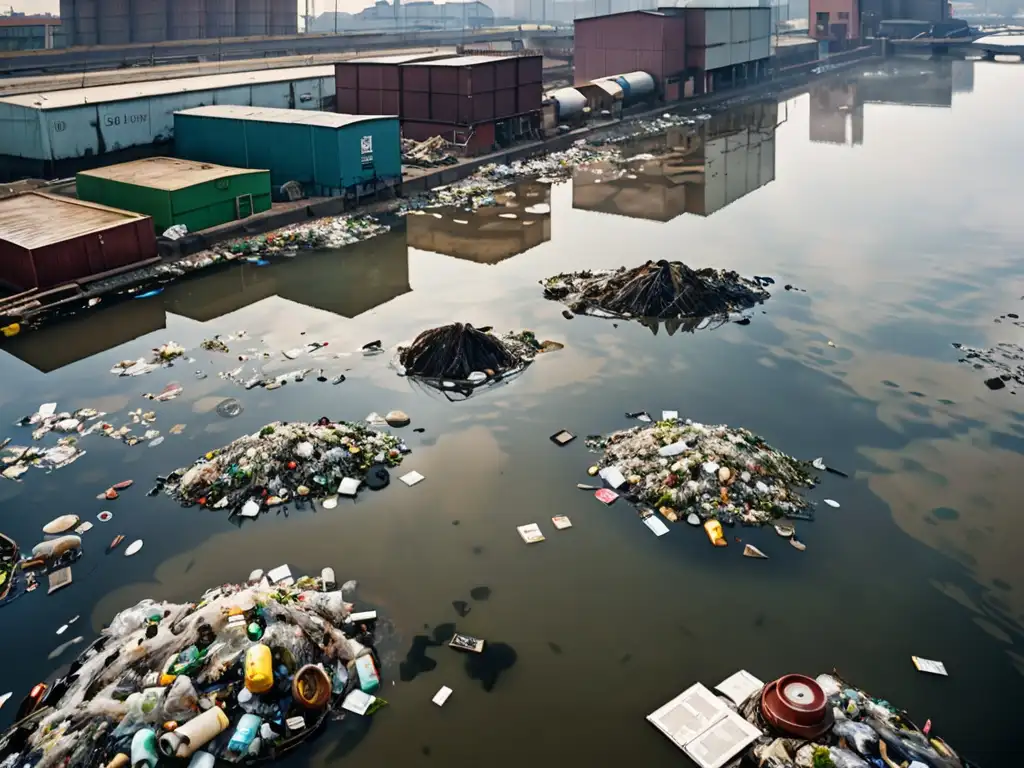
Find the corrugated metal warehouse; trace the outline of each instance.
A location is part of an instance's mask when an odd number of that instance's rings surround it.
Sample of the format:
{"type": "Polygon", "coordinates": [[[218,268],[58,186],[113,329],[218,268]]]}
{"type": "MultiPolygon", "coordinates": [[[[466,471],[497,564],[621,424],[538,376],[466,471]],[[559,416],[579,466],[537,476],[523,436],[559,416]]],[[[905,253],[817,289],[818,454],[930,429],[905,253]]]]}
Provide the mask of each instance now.
{"type": "Polygon", "coordinates": [[[760,7],[728,8],[711,7],[703,8],[686,7],[685,11],[687,24],[687,66],[704,76],[698,78],[696,93],[711,92],[740,81],[760,76],[766,69],[771,53],[771,8],[765,5],[760,7]]]}
{"type": "Polygon", "coordinates": [[[151,217],[159,234],[173,225],[182,224],[192,233],[269,210],[271,206],[271,185],[269,171],[228,167],[158,156],[79,173],[76,178],[76,189],[79,199],[133,211],[151,217]]]}
{"type": "Polygon", "coordinates": [[[0,181],[27,177],[54,178],[70,175],[79,170],[159,152],[159,145],[172,140],[175,111],[211,104],[220,104],[312,110],[332,109],[334,98],[334,66],[300,67],[152,81],[0,97],[0,181]]]}
{"type": "Polygon", "coordinates": [[[152,222],[148,217],[87,202],[35,192],[0,200],[0,282],[18,291],[50,288],[151,259],[158,254],[152,222]]]}
{"type": "Polygon", "coordinates": [[[363,58],[337,63],[335,74],[337,111],[346,114],[371,115],[380,114],[401,116],[402,65],[419,62],[448,58],[450,54],[402,54],[387,56],[363,58]]]}
{"type": "Polygon", "coordinates": [[[269,168],[273,185],[278,186],[293,180],[302,184],[307,194],[333,196],[349,192],[359,195],[383,185],[400,182],[402,173],[399,123],[396,116],[357,116],[320,112],[226,106],[210,106],[181,111],[175,114],[175,143],[177,155],[195,160],[223,162],[242,167],[269,168]]]}
{"type": "Polygon", "coordinates": [[[499,56],[475,55],[402,65],[402,129],[405,136],[419,141],[439,135],[473,153],[486,151],[496,145],[506,145],[517,139],[534,135],[539,131],[542,102],[542,57],[538,55],[524,56],[499,56]]]}
{"type": "Polygon", "coordinates": [[[683,95],[679,83],[686,67],[686,24],[683,16],[650,11],[629,12],[577,20],[575,26],[574,83],[581,85],[597,79],[640,70],[650,74],[654,77],[659,93],[667,100],[676,100],[683,95]]]}

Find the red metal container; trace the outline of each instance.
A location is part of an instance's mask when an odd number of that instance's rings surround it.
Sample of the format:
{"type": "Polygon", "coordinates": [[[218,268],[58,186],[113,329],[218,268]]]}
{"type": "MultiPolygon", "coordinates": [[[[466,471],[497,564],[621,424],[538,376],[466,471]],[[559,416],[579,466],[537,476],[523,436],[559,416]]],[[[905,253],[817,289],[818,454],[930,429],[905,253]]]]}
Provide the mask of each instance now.
{"type": "Polygon", "coordinates": [[[359,84],[359,66],[355,61],[337,62],[335,68],[335,74],[336,88],[358,89],[359,84]]]}
{"type": "Polygon", "coordinates": [[[528,56],[516,57],[518,68],[518,85],[529,83],[542,83],[543,79],[543,60],[541,56],[528,56]]]}
{"type": "Polygon", "coordinates": [[[431,83],[430,79],[431,71],[426,65],[411,65],[409,66],[403,66],[401,75],[403,91],[412,91],[429,93],[431,89],[431,83]]]}
{"type": "Polygon", "coordinates": [[[538,111],[542,108],[543,93],[542,85],[540,82],[520,85],[518,91],[518,96],[517,107],[518,113],[522,113],[538,111]]]}
{"type": "Polygon", "coordinates": [[[407,119],[412,120],[431,120],[431,97],[429,93],[413,91],[402,91],[401,113],[403,121],[407,119]]]}
{"type": "Polygon", "coordinates": [[[400,92],[396,91],[378,89],[360,88],[358,92],[357,111],[352,114],[367,115],[398,115],[400,110],[400,92]]]}
{"type": "Polygon", "coordinates": [[[432,93],[430,99],[430,119],[451,123],[471,123],[471,114],[463,114],[465,108],[464,103],[469,100],[454,94],[438,93],[432,93]]]}
{"type": "Polygon", "coordinates": [[[0,200],[0,281],[19,291],[34,288],[44,289],[86,278],[116,268],[147,260],[158,255],[152,220],[148,217],[74,199],[33,192],[0,200]]]}
{"type": "Polygon", "coordinates": [[[494,92],[494,101],[495,117],[499,119],[517,114],[517,88],[506,88],[494,92]]]}
{"type": "Polygon", "coordinates": [[[576,20],[574,32],[575,55],[574,60],[574,81],[578,85],[587,83],[595,79],[642,70],[652,75],[661,92],[666,77],[680,74],[686,67],[686,25],[683,16],[657,14],[646,11],[627,12],[576,20]]]}
{"type": "Polygon", "coordinates": [[[494,86],[495,90],[510,88],[515,88],[518,84],[518,63],[516,58],[509,57],[495,63],[495,77],[494,86]]]}
{"type": "Polygon", "coordinates": [[[336,87],[336,111],[341,114],[359,114],[358,90],[353,87],[344,87],[340,85],[336,87]]]}
{"type": "Polygon", "coordinates": [[[429,78],[430,92],[433,94],[460,94],[460,70],[454,67],[443,66],[429,67],[429,78]]]}
{"type": "Polygon", "coordinates": [[[470,98],[471,106],[470,112],[472,122],[490,121],[494,119],[496,115],[495,110],[495,93],[479,93],[470,98]]]}

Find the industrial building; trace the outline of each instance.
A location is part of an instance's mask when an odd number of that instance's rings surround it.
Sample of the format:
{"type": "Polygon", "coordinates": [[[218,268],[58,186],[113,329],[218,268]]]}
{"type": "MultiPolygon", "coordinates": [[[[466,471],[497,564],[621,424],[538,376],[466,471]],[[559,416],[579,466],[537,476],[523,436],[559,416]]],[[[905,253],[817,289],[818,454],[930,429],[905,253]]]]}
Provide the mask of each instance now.
{"type": "Polygon", "coordinates": [[[520,56],[477,55],[456,57],[402,65],[401,117],[403,136],[420,141],[439,135],[463,149],[468,154],[477,154],[522,138],[539,136],[541,125],[542,91],[542,57],[538,55],[520,56]]]}
{"type": "Polygon", "coordinates": [[[422,53],[360,58],[337,63],[335,69],[336,100],[335,105],[339,113],[358,115],[402,115],[401,102],[403,65],[419,62],[449,58],[451,54],[422,53]]]}
{"type": "Polygon", "coordinates": [[[495,22],[495,13],[490,4],[468,0],[461,2],[433,2],[429,0],[390,3],[385,0],[379,0],[356,13],[326,12],[317,16],[311,23],[311,31],[315,33],[418,30],[433,29],[453,29],[491,27],[495,22]]]}
{"type": "Polygon", "coordinates": [[[520,206],[515,209],[516,219],[503,218],[511,211],[503,206],[482,207],[463,220],[457,212],[439,218],[422,211],[406,217],[408,243],[410,247],[480,264],[494,265],[551,240],[550,185],[535,181],[525,181],[511,187],[520,206]],[[549,204],[541,213],[527,210],[540,203],[549,204]]]}
{"type": "Polygon", "coordinates": [[[0,283],[16,291],[41,290],[97,276],[107,272],[149,260],[158,254],[152,222],[148,217],[83,201],[35,192],[31,192],[0,200],[0,283]]]}
{"type": "Polygon", "coordinates": [[[143,159],[82,172],[76,176],[76,192],[79,199],[132,211],[150,216],[159,234],[174,225],[184,225],[189,232],[196,232],[250,216],[271,209],[271,190],[270,175],[267,171],[236,168],[165,157],[143,159]]]}
{"type": "Polygon", "coordinates": [[[295,35],[298,30],[298,10],[295,0],[60,0],[60,15],[65,46],[121,45],[132,43],[154,43],[166,40],[186,40],[210,38],[279,35],[295,35]]]}
{"type": "Polygon", "coordinates": [[[59,18],[48,16],[5,16],[0,18],[0,52],[52,49],[59,43],[61,23],[59,18]]]}
{"type": "Polygon", "coordinates": [[[176,153],[182,157],[209,162],[222,162],[241,167],[268,169],[275,188],[290,182],[301,183],[305,194],[319,196],[360,195],[399,183],[402,175],[399,120],[396,116],[357,116],[323,112],[221,105],[195,108],[178,112],[174,116],[176,153]]]}
{"type": "Polygon", "coordinates": [[[760,103],[714,116],[698,129],[679,127],[634,145],[633,152],[655,157],[631,164],[629,174],[609,180],[607,170],[599,164],[573,172],[573,208],[666,222],[686,213],[703,217],[715,213],[775,179],[775,134],[778,116],[778,103],[773,101],[760,103]]]}
{"type": "Polygon", "coordinates": [[[575,22],[575,83],[580,84],[634,70],[643,70],[654,77],[659,97],[669,101],[710,92],[757,79],[766,72],[771,53],[771,10],[768,0],[679,0],[679,7],[661,7],[656,11],[637,11],[580,19],[575,22]]]}
{"type": "Polygon", "coordinates": [[[334,66],[298,67],[100,86],[0,97],[0,103],[0,181],[27,177],[60,178],[84,169],[158,153],[173,139],[174,112],[203,105],[220,104],[312,110],[332,109],[334,100],[334,66]]]}

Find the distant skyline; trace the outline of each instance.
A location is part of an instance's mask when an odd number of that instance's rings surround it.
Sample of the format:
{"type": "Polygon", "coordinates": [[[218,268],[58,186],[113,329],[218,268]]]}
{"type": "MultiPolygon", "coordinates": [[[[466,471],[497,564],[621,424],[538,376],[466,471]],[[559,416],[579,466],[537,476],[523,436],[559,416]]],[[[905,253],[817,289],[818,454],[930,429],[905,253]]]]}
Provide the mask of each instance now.
{"type": "MultiPolygon", "coordinates": [[[[6,11],[13,7],[15,11],[30,14],[50,13],[55,15],[59,14],[59,0],[0,0],[0,10],[6,11]]],[[[373,0],[337,0],[337,11],[342,12],[356,13],[373,4],[373,0]]],[[[316,13],[333,12],[335,8],[335,0],[315,0],[316,13]]],[[[296,12],[298,16],[304,12],[305,4],[304,0],[296,0],[296,12]]]]}

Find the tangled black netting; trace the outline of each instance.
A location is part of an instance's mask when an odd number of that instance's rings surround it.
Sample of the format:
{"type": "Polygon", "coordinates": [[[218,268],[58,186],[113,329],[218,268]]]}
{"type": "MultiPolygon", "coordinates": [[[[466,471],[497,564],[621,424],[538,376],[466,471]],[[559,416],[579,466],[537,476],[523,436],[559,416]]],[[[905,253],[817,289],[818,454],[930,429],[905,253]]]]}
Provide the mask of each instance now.
{"type": "Polygon", "coordinates": [[[456,323],[423,331],[408,347],[400,351],[399,360],[408,375],[439,379],[468,380],[473,372],[505,372],[519,367],[524,361],[515,354],[497,337],[477,329],[469,324],[456,323]]]}
{"type": "Polygon", "coordinates": [[[736,272],[708,268],[695,270],[682,263],[662,260],[657,262],[650,261],[636,268],[610,271],[571,273],[557,275],[544,282],[546,298],[563,301],[576,313],[588,313],[625,318],[649,318],[661,320],[726,316],[730,313],[750,308],[766,300],[770,295],[760,283],[742,277],[736,272]]]}

